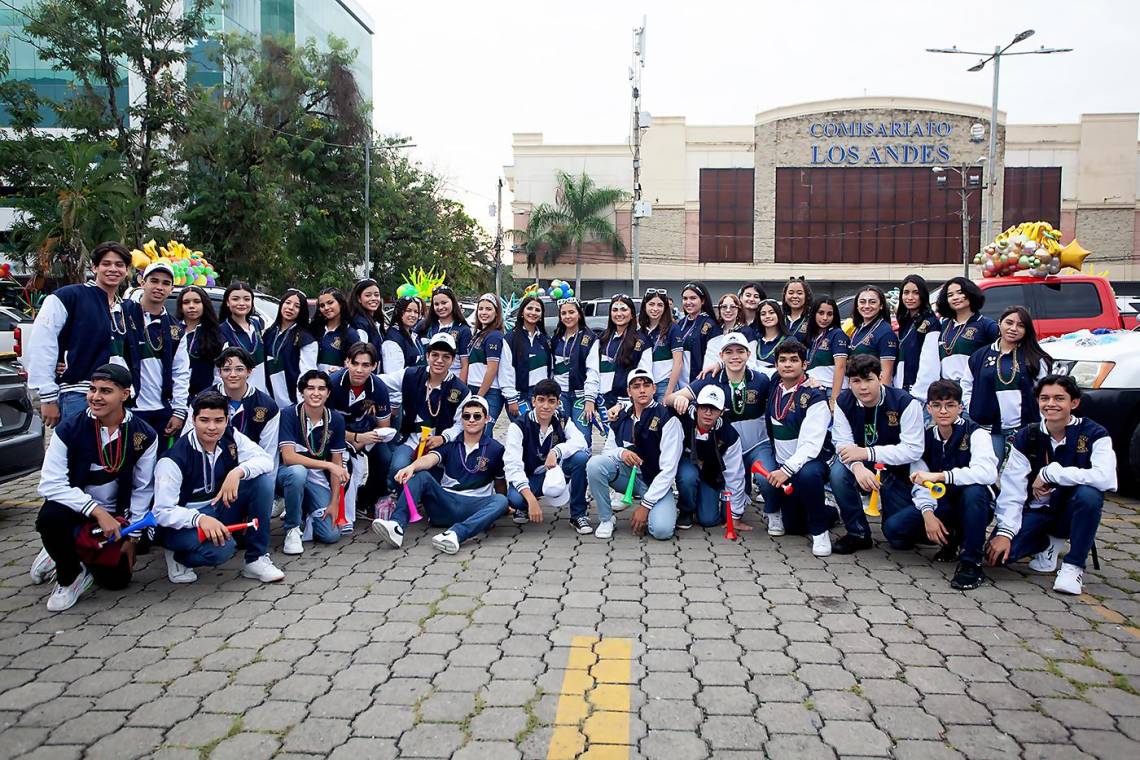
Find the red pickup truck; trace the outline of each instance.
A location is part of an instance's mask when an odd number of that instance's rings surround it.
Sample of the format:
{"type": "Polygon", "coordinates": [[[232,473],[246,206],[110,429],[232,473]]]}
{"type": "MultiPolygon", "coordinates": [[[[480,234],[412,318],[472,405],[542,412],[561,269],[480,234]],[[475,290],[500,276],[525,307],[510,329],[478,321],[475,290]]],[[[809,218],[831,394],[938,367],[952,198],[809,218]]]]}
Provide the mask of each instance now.
{"type": "Polygon", "coordinates": [[[1057,336],[1083,329],[1133,329],[1138,325],[1135,315],[1121,316],[1111,284],[1105,278],[1088,275],[1061,275],[1042,278],[1027,276],[1017,276],[981,279],[976,282],[985,294],[984,314],[996,320],[1007,306],[1024,305],[1032,315],[1038,338],[1057,336]]]}

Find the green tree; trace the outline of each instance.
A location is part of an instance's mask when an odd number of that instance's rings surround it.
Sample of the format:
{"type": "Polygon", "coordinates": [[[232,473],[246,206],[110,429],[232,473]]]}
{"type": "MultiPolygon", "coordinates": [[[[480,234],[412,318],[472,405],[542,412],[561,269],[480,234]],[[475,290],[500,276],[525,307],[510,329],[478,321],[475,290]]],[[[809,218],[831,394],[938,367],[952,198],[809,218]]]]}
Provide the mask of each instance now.
{"type": "Polygon", "coordinates": [[[575,255],[575,293],[581,293],[581,254],[583,244],[587,242],[601,242],[610,246],[615,255],[625,254],[625,247],[616,228],[609,218],[613,206],[627,197],[627,192],[616,188],[600,187],[584,172],[576,177],[559,170],[557,177],[556,203],[552,205],[543,203],[532,209],[531,220],[535,230],[547,235],[553,240],[561,241],[564,246],[573,248],[575,255]]]}

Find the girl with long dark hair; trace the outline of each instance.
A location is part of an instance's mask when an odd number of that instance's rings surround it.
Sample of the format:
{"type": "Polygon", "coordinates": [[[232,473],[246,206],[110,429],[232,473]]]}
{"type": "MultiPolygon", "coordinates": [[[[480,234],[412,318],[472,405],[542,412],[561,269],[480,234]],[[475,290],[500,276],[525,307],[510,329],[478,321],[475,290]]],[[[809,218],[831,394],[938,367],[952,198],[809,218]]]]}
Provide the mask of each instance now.
{"type": "Polygon", "coordinates": [[[785,317],[781,304],[773,299],[767,299],[761,302],[757,312],[760,325],[760,332],[757,339],[754,359],[749,365],[761,370],[775,368],[775,350],[784,340],[790,337],[787,329],[785,317]]]}
{"type": "Polygon", "coordinates": [[[720,332],[713,309],[711,296],[706,286],[699,282],[689,282],[682,290],[681,301],[683,317],[679,324],[682,338],[683,354],[682,382],[686,385],[695,381],[704,369],[702,363],[706,354],[708,342],[720,332]]]}
{"type": "Polygon", "coordinates": [[[942,288],[937,299],[937,313],[943,317],[939,347],[941,366],[941,377],[961,382],[970,357],[978,350],[993,343],[998,337],[998,326],[994,321],[980,313],[985,301],[985,296],[977,285],[966,277],[958,276],[947,281],[942,288]]]}
{"type": "Polygon", "coordinates": [[[891,385],[894,375],[894,368],[898,355],[898,338],[892,327],[889,308],[885,293],[875,285],[865,285],[856,294],[851,317],[855,328],[849,340],[849,359],[860,354],[869,354],[879,358],[881,366],[880,381],[886,385],[891,385]]]}
{"type": "Polygon", "coordinates": [[[270,394],[282,409],[298,402],[296,386],[301,375],[310,370],[317,369],[318,346],[316,341],[309,331],[309,312],[307,296],[299,289],[287,289],[281,298],[275,322],[262,334],[267,356],[267,370],[270,394]]]}
{"type": "Polygon", "coordinates": [[[549,336],[545,333],[544,316],[544,304],[538,295],[528,295],[520,303],[514,328],[504,336],[502,354],[499,369],[499,381],[509,418],[513,420],[519,416],[519,404],[526,401],[529,405],[530,389],[541,380],[550,378],[553,371],[553,360],[549,336]]]}
{"type": "MultiPolygon", "coordinates": [[[[742,298],[730,293],[723,294],[717,304],[717,317],[721,334],[709,339],[703,363],[704,370],[718,370],[720,366],[720,350],[724,344],[725,337],[734,332],[742,333],[749,345],[750,355],[754,355],[759,333],[746,314],[742,298]]],[[[759,301],[757,301],[753,314],[758,311],[759,301]]]]}
{"type": "Polygon", "coordinates": [[[455,293],[449,286],[441,285],[434,289],[429,305],[425,305],[427,312],[418,333],[421,342],[425,347],[434,335],[440,332],[449,332],[456,341],[457,351],[451,370],[463,383],[467,382],[470,345],[472,334],[471,329],[463,319],[461,306],[455,293]]]}
{"type": "Polygon", "coordinates": [[[683,368],[681,330],[674,320],[666,289],[649,288],[644,294],[638,320],[641,331],[646,337],[651,354],[650,369],[657,387],[655,397],[658,402],[677,388],[683,368]]]}
{"type": "Polygon", "coordinates": [[[266,393],[270,393],[265,366],[266,352],[262,337],[264,326],[254,307],[254,291],[247,282],[235,281],[224,291],[219,314],[219,329],[222,339],[222,348],[233,346],[244,348],[254,359],[254,367],[249,380],[250,384],[266,393]]]}
{"type": "Polygon", "coordinates": [[[561,412],[567,417],[572,419],[583,434],[589,447],[592,441],[591,426],[585,415],[585,389],[587,370],[587,358],[598,336],[587,326],[584,312],[578,299],[572,297],[559,300],[559,321],[551,341],[554,364],[554,377],[561,389],[561,412]]]}
{"type": "Polygon", "coordinates": [[[784,285],[782,295],[782,307],[788,335],[802,342],[806,342],[808,329],[812,319],[811,310],[813,303],[813,293],[811,287],[803,276],[791,276],[784,285]]]}
{"type": "Polygon", "coordinates": [[[595,344],[587,359],[585,418],[592,421],[598,403],[605,404],[608,419],[615,419],[624,404],[628,403],[627,376],[632,370],[640,366],[649,371],[648,339],[637,330],[634,323],[635,307],[633,300],[626,294],[618,294],[611,299],[607,326],[595,344]]]}
{"type": "Polygon", "coordinates": [[[1040,346],[1030,314],[1023,306],[1012,306],[1005,309],[998,320],[999,336],[993,343],[978,350],[969,359],[960,381],[963,391],[963,402],[971,421],[990,430],[995,453],[1000,464],[1004,459],[1007,442],[1020,428],[1040,422],[1039,406],[1032,393],[1036,381],[1052,372],[1052,358],[1040,346]]]}
{"type": "Polygon", "coordinates": [[[338,288],[326,288],[319,293],[317,300],[317,307],[310,324],[310,331],[318,344],[317,368],[330,373],[343,367],[348,348],[359,340],[359,336],[347,323],[349,310],[347,300],[338,288]]]}
{"type": "Polygon", "coordinates": [[[486,399],[489,407],[486,435],[490,435],[503,406],[503,393],[498,379],[504,343],[504,329],[500,299],[493,293],[486,293],[477,300],[475,312],[475,322],[468,360],[468,386],[471,392],[486,399]]]}
{"type": "Polygon", "coordinates": [[[211,299],[200,286],[187,286],[177,296],[175,317],[181,322],[190,362],[190,376],[188,398],[192,399],[199,393],[215,384],[215,361],[222,349],[223,340],[219,329],[218,318],[211,299]]]}
{"type": "Polygon", "coordinates": [[[899,340],[898,355],[898,365],[893,384],[926,403],[926,392],[929,385],[940,377],[940,365],[938,353],[941,325],[929,302],[929,291],[925,278],[912,273],[902,280],[896,317],[899,340]]]}
{"type": "Polygon", "coordinates": [[[834,299],[829,296],[823,296],[816,299],[812,309],[812,318],[807,331],[808,366],[807,375],[821,384],[828,395],[832,409],[845,384],[844,375],[849,351],[848,338],[840,326],[839,309],[834,299]]]}
{"type": "Polygon", "coordinates": [[[385,332],[381,353],[385,374],[401,374],[405,368],[423,364],[423,345],[413,332],[421,317],[421,308],[419,300],[413,297],[405,297],[397,299],[392,316],[392,323],[385,332]]]}
{"type": "Polygon", "coordinates": [[[767,298],[767,293],[761,283],[753,281],[746,283],[740,287],[737,294],[741,302],[742,311],[740,317],[740,323],[757,327],[758,317],[757,312],[761,301],[767,298]]]}
{"type": "Polygon", "coordinates": [[[357,332],[361,341],[368,342],[374,346],[381,357],[380,367],[377,368],[377,374],[383,374],[385,370],[383,365],[382,348],[383,336],[385,329],[382,305],[383,301],[380,289],[375,279],[367,278],[357,282],[353,288],[348,299],[348,325],[357,332]]]}

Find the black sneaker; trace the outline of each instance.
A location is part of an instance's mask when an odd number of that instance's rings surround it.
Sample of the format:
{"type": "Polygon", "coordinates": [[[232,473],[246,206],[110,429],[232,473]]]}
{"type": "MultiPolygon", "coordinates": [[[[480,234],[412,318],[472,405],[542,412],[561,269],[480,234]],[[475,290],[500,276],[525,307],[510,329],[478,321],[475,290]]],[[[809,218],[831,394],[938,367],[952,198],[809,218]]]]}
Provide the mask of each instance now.
{"type": "Polygon", "coordinates": [[[951,587],[958,590],[971,590],[976,589],[986,580],[986,576],[983,571],[980,565],[964,561],[960,561],[958,565],[955,574],[950,583],[951,587]]]}
{"type": "Polygon", "coordinates": [[[515,524],[523,525],[529,522],[529,515],[527,510],[519,510],[517,509],[512,511],[512,519],[515,524]]]}
{"type": "Polygon", "coordinates": [[[571,518],[570,522],[579,535],[588,535],[593,533],[593,528],[588,517],[584,515],[576,518],[571,518]]]}
{"type": "Polygon", "coordinates": [[[685,530],[692,529],[694,522],[692,515],[688,513],[681,513],[678,517],[676,524],[677,529],[685,530]]]}
{"type": "Polygon", "coordinates": [[[937,562],[948,563],[957,561],[960,547],[956,544],[952,543],[948,543],[940,548],[933,558],[937,562]]]}
{"type": "Polygon", "coordinates": [[[872,539],[868,536],[858,536],[848,533],[832,543],[832,553],[840,555],[851,554],[859,550],[868,549],[873,547],[872,539]]]}

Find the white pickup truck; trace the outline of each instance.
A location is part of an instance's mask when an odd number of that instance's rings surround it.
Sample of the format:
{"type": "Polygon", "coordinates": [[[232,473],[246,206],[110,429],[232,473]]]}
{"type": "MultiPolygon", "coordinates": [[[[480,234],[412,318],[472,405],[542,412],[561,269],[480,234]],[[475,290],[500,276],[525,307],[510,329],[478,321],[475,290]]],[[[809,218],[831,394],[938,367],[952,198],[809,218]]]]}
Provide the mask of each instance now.
{"type": "Polygon", "coordinates": [[[1120,489],[1135,492],[1140,490],[1140,399],[1140,332],[1121,330],[1092,333],[1086,329],[1041,342],[1042,346],[1054,359],[1054,372],[1071,376],[1082,390],[1082,400],[1077,414],[1097,421],[1109,431],[1117,455],[1120,489]]]}

